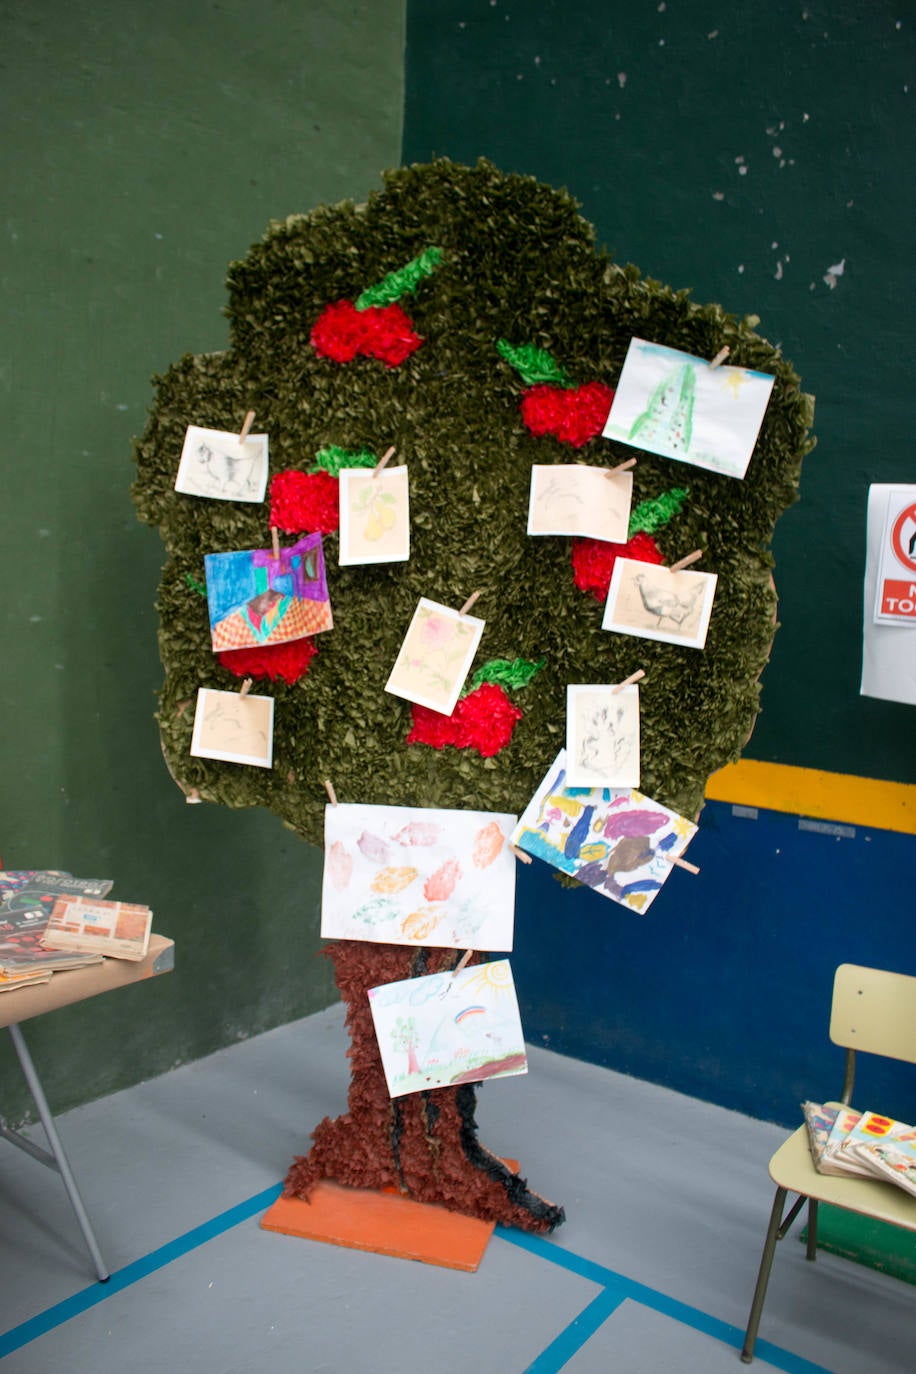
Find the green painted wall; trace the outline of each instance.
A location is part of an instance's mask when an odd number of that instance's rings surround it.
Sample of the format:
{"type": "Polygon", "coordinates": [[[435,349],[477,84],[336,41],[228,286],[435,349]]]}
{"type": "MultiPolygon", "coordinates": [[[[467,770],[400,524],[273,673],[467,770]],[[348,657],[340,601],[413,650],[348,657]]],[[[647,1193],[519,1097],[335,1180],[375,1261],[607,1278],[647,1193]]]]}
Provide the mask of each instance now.
{"type": "MultiPolygon", "coordinates": [[[[269,220],[348,197],[360,200],[400,158],[404,0],[221,0],[217,3],[129,0],[10,0],[3,6],[2,179],[5,195],[0,299],[5,326],[3,342],[2,616],[0,857],[7,868],[45,866],[114,878],[114,895],[151,904],[157,929],[177,939],[177,970],[172,975],[29,1024],[27,1037],[53,1107],[60,1110],[330,1003],[336,996],[328,963],[317,957],[320,856],[265,814],[186,805],[162,763],[153,715],[160,676],[154,605],[162,552],[158,534],[137,523],[130,497],[133,436],[141,431],[152,396],[151,377],[183,354],[225,347],[224,269],[261,236],[269,220]]],[[[4,1035],[0,1050],[3,1112],[18,1120],[31,1103],[4,1035]]]]}
{"type": "Polygon", "coordinates": [[[408,19],[404,161],[423,161],[440,154],[468,163],[483,155],[501,167],[568,188],[617,260],[738,314],[757,313],[762,334],[781,345],[816,398],[817,448],[806,462],[801,499],[778,526],[774,549],[781,625],[763,681],[762,712],[747,754],[752,758],[904,782],[916,782],[916,742],[912,707],[859,697],[866,499],[869,482],[913,482],[912,346],[914,181],[914,11],[889,0],[772,0],[764,5],[678,0],[568,5],[561,0],[410,0],[408,19]],[[825,280],[831,265],[845,266],[832,289],[825,280]]]}

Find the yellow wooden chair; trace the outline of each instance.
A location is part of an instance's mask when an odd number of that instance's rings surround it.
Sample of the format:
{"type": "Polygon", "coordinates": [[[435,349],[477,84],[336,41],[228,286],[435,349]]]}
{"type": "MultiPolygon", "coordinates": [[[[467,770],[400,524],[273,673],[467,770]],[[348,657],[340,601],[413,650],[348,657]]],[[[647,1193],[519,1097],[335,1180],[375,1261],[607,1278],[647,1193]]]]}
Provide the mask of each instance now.
{"type": "MultiPolygon", "coordinates": [[[[916,1197],[893,1183],[854,1177],[837,1177],[818,1173],[813,1165],[806,1126],[802,1125],[770,1159],[769,1172],[777,1187],[741,1356],[746,1364],[752,1360],[777,1241],[784,1237],[807,1200],[808,1207],[807,1260],[816,1258],[818,1201],[916,1231],[916,1197]],[[788,1194],[799,1195],[783,1218],[783,1212],[788,1194]]],[[[852,1103],[857,1050],[916,1064],[916,978],[846,963],[836,969],[829,1034],[832,1042],[846,1048],[845,1080],[840,1102],[846,1106],[852,1103]]],[[[883,1103],[866,1103],[866,1109],[881,1111],[883,1103]]]]}

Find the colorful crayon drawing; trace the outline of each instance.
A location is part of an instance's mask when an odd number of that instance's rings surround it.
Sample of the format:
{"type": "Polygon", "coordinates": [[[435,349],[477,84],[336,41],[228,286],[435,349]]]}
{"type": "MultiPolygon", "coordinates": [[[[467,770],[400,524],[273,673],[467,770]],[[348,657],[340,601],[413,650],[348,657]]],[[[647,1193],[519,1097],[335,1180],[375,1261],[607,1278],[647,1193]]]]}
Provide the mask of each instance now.
{"type": "Polygon", "coordinates": [[[516,861],[506,843],[518,819],[510,814],[358,804],[342,804],[326,807],[321,932],[322,937],[385,943],[461,949],[512,950],[513,937],[516,861]]]}
{"type": "Polygon", "coordinates": [[[408,471],[405,465],[375,473],[364,469],[344,468],[340,471],[340,529],[339,562],[341,566],[399,561],[409,559],[410,544],[408,471]]]}
{"type": "Polygon", "coordinates": [[[632,472],[617,472],[574,463],[570,465],[532,465],[527,533],[531,535],[568,535],[594,538],[623,544],[627,540],[633,481],[632,472]]]}
{"type": "Polygon", "coordinates": [[[272,768],[272,747],[274,698],[205,688],[199,688],[190,753],[195,756],[268,768],[272,768]]]}
{"type": "Polygon", "coordinates": [[[241,445],[238,434],[189,425],[186,431],[174,490],[182,493],[205,498],[251,502],[263,502],[268,478],[268,436],[264,434],[249,434],[241,445]]]}
{"type": "Polygon", "coordinates": [[[671,871],[672,860],[681,856],[698,829],[696,825],[635,790],[602,788],[589,789],[566,787],[567,751],[561,750],[522,816],[510,843],[568,874],[595,891],[635,911],[645,913],[671,871]]]}
{"type": "Polygon", "coordinates": [[[264,549],[205,555],[205,567],[212,647],[214,652],[282,643],[331,629],[333,624],[324,567],[321,535],[309,533],[274,557],[271,549],[264,549]]]}
{"type": "Polygon", "coordinates": [[[615,562],[602,622],[602,629],[703,650],[705,645],[717,583],[717,574],[685,569],[675,572],[668,568],[620,557],[615,562]]]}
{"type": "Polygon", "coordinates": [[[672,458],[731,477],[743,478],[750,462],[775,379],[771,375],[733,366],[711,367],[709,361],[678,350],[633,337],[630,344],[605,427],[604,436],[662,456],[672,458]]]}
{"type": "Polygon", "coordinates": [[[618,688],[611,685],[586,685],[568,684],[567,689],[567,782],[572,787],[638,787],[640,780],[639,689],[636,684],[618,688]]]}
{"type": "Polygon", "coordinates": [[[480,640],[486,622],[470,615],[465,615],[425,598],[421,597],[384,690],[446,715],[453,712],[480,640]]]}
{"type": "Polygon", "coordinates": [[[468,967],[457,973],[446,972],[378,986],[369,990],[370,1006],[390,1097],[527,1072],[527,1058],[514,984],[508,960],[499,960],[468,967]]]}

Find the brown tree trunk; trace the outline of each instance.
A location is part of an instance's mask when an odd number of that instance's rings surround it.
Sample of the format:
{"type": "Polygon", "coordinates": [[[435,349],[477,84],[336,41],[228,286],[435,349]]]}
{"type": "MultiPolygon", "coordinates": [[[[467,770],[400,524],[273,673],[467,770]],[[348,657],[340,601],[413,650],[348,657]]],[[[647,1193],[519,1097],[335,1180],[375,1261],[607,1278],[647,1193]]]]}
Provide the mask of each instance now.
{"type": "Polygon", "coordinates": [[[312,1134],[313,1145],[307,1156],[296,1158],[285,1179],[284,1194],[306,1199],[320,1179],[330,1179],[348,1186],[378,1190],[392,1188],[418,1201],[437,1204],[462,1214],[542,1233],[551,1231],[564,1220],[564,1210],[530,1191],[524,1180],[478,1142],[475,1117],[476,1091],[472,1084],[435,1089],[394,1099],[389,1096],[367,994],[369,987],[455,967],[460,952],[341,941],[329,948],[339,989],[347,1008],[346,1022],[350,1035],[351,1079],[347,1113],[334,1119],[325,1118],[312,1134]]]}

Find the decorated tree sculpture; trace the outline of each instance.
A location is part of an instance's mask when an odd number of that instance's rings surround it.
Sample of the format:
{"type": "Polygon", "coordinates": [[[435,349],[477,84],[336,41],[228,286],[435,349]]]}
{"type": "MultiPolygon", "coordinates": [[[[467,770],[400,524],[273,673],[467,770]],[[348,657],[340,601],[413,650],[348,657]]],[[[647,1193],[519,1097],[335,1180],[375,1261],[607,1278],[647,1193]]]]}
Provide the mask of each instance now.
{"type": "MultiPolygon", "coordinates": [[[[738,319],[611,262],[568,195],[482,162],[472,169],[444,160],[391,172],[364,206],[347,203],[276,223],[229,273],[231,344],[224,353],[184,357],[159,379],[155,404],[137,450],[136,502],[141,519],[159,528],[168,553],[159,594],[164,681],[157,718],[168,769],[187,795],[233,807],[266,806],[310,843],[321,845],[328,779],[342,801],[521,813],[562,745],[567,683],[620,682],[641,666],[641,791],[686,817],[698,815],[709,773],[736,759],[752,728],[776,619],[770,548],[775,521],[796,496],[802,458],[810,447],[811,404],[789,363],[755,331],[756,318],[738,319]],[[601,431],[633,335],[710,360],[726,346],[732,363],[773,375],[775,384],[746,477],[740,480],[604,439],[601,431]],[[212,652],[204,583],[205,554],[266,547],[272,526],[284,536],[321,533],[334,630],[267,648],[212,652]],[[602,630],[601,610],[616,556],[672,565],[698,548],[719,580],[705,650],[602,630]],[[450,717],[386,694],[384,686],[420,596],[460,609],[474,593],[486,631],[463,694],[450,717]],[[628,538],[620,545],[589,539],[526,537],[526,517],[531,464],[570,463],[611,466],[637,456],[628,538]],[[338,566],[338,475],[342,467],[376,466],[392,445],[410,473],[410,561],[362,566],[338,566]],[[270,441],[270,485],[264,503],[200,499],[175,491],[176,466],[189,423],[237,432],[250,409],[270,441]],[[191,756],[193,704],[199,686],[234,688],[246,676],[275,702],[273,763],[269,770],[191,756]]],[[[473,1084],[389,1098],[365,994],[371,986],[455,967],[461,951],[339,941],[330,948],[352,1038],[349,1112],[318,1124],[310,1151],[291,1166],[286,1193],[306,1198],[319,1179],[401,1192],[469,1214],[541,1231],[563,1217],[477,1141],[473,1084]]],[[[410,1027],[403,1026],[403,1050],[412,1052],[410,1027]]]]}

